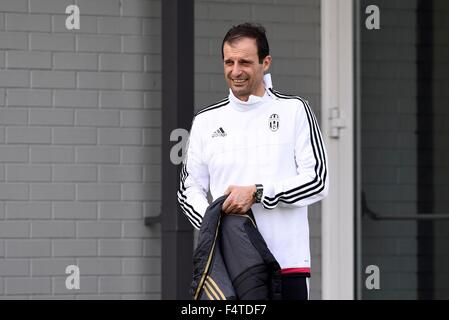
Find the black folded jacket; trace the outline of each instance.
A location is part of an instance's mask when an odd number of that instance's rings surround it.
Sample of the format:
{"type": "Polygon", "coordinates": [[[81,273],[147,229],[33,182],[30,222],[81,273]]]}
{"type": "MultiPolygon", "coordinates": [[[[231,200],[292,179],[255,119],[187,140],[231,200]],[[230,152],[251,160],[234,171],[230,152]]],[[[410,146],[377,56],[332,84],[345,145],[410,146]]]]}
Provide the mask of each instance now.
{"type": "Polygon", "coordinates": [[[222,213],[221,208],[226,196],[222,196],[212,203],[208,208],[203,219],[198,240],[198,244],[195,250],[193,260],[194,265],[193,272],[193,280],[191,286],[191,293],[194,299],[199,300],[263,300],[280,299],[281,291],[280,266],[268,248],[262,236],[258,230],[251,209],[244,215],[222,213]]]}

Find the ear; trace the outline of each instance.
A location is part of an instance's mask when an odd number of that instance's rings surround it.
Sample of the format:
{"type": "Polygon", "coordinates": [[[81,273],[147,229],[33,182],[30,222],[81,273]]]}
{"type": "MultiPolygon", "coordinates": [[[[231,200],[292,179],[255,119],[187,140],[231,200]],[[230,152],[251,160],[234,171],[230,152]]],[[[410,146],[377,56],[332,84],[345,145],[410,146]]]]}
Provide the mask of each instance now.
{"type": "Polygon", "coordinates": [[[269,67],[270,68],[272,60],[272,57],[269,55],[265,57],[263,61],[263,70],[264,72],[268,71],[269,67]]]}

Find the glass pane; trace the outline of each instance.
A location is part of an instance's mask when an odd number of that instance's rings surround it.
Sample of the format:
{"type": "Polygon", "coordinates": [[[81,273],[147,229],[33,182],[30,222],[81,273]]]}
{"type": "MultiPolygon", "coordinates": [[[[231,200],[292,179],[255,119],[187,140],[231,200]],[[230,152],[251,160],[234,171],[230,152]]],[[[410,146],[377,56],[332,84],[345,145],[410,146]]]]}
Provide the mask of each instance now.
{"type": "Polygon", "coordinates": [[[369,1],[361,0],[358,25],[360,37],[360,81],[361,179],[362,206],[361,233],[361,257],[363,280],[361,284],[363,299],[449,299],[449,220],[434,214],[449,214],[449,2],[445,0],[425,0],[369,1]],[[365,284],[365,268],[370,265],[377,265],[380,271],[380,289],[368,289],[365,284]],[[364,12],[369,5],[377,5],[380,15],[380,29],[367,29],[365,22],[371,15],[364,12]]]}

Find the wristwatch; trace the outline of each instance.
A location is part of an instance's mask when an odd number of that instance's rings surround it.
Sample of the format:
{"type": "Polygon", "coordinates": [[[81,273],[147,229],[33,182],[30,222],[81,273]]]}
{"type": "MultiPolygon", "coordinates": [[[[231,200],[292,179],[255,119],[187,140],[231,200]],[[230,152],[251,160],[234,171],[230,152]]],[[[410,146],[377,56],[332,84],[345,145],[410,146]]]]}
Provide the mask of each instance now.
{"type": "Polygon", "coordinates": [[[253,195],[255,202],[256,203],[260,203],[262,199],[263,191],[263,185],[261,184],[256,184],[256,190],[253,195]]]}

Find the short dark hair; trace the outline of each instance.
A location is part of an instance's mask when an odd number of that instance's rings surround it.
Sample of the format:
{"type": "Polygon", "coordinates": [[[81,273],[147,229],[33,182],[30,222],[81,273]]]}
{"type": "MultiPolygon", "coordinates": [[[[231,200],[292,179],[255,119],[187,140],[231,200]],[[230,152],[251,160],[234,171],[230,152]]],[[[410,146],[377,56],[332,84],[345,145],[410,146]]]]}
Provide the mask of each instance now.
{"type": "Polygon", "coordinates": [[[225,42],[232,43],[242,38],[251,38],[256,40],[258,51],[259,63],[262,63],[264,58],[269,55],[269,46],[266,35],[266,30],[262,25],[253,23],[247,23],[240,24],[232,27],[227,33],[224,38],[222,44],[222,58],[224,58],[224,54],[223,50],[225,42]]]}

